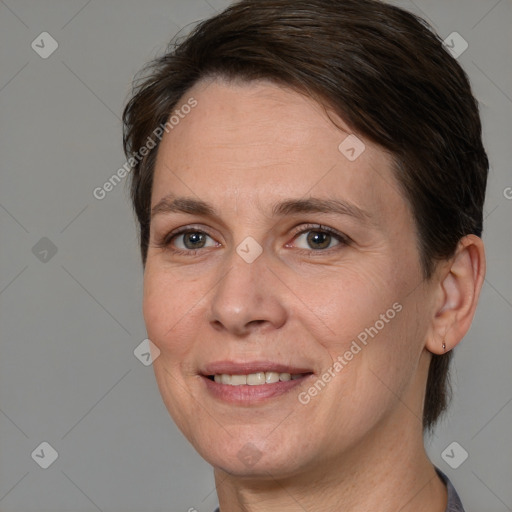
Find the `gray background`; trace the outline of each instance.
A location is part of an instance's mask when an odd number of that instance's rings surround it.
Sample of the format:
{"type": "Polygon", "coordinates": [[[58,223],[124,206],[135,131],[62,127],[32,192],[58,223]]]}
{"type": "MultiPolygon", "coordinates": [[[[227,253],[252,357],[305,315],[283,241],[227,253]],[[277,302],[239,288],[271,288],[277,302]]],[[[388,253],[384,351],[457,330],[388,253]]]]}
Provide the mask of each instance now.
{"type": "MultiPolygon", "coordinates": [[[[194,452],[174,425],[160,399],[151,366],[145,367],[132,352],[146,336],[141,310],[142,274],[134,220],[124,182],[99,201],[91,194],[123,165],[120,116],[135,72],[147,61],[161,52],[178,29],[188,33],[193,23],[228,5],[228,0],[72,1],[0,0],[0,230],[0,309],[1,331],[0,385],[0,508],[3,512],[118,511],[212,511],[216,502],[211,468],[194,452]],[[59,453],[56,462],[43,470],[30,455],[45,440],[59,453]],[[46,30],[60,46],[45,60],[30,46],[46,30]]],[[[511,322],[512,314],[512,198],[511,149],[512,115],[511,35],[512,4],[511,0],[418,0],[399,3],[430,21],[443,38],[456,30],[470,45],[458,59],[469,74],[480,105],[491,164],[485,219],[488,272],[477,314],[470,333],[456,351],[453,378],[455,394],[451,409],[428,444],[432,461],[451,477],[468,511],[504,512],[512,509],[512,442],[511,322]],[[455,470],[440,455],[455,440],[470,456],[455,470]]]]}

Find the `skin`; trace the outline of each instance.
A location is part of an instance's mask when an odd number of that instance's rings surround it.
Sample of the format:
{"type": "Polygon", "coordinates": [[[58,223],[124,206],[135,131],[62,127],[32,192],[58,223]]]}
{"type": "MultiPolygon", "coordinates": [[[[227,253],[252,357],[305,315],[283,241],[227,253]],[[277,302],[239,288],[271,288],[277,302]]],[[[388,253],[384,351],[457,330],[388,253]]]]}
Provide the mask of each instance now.
{"type": "Polygon", "coordinates": [[[361,136],[366,148],[356,160],[350,162],[337,148],[352,130],[331,112],[330,118],[312,99],[267,81],[234,83],[214,78],[194,85],[180,103],[194,96],[198,105],[163,138],[158,151],[152,194],[152,208],[170,193],[210,202],[218,216],[176,212],[158,213],[152,218],[144,284],[143,310],[149,338],[161,350],[153,365],[160,392],[171,416],[192,445],[214,468],[221,511],[354,511],[359,510],[444,512],[447,499],[446,490],[425,453],[421,421],[426,380],[431,354],[453,349],[469,329],[485,272],[483,242],[473,234],[462,239],[454,257],[439,264],[431,280],[423,281],[412,213],[393,175],[391,158],[383,149],[361,136]],[[243,362],[264,359],[310,368],[314,375],[281,396],[248,405],[227,403],[209,393],[200,374],[206,364],[221,360],[243,362]],[[304,406],[297,395],[309,389],[349,348],[359,333],[371,326],[397,302],[403,308],[304,406]],[[314,212],[272,216],[272,205],[287,198],[343,199],[368,213],[364,221],[349,215],[314,212]],[[235,249],[250,235],[263,249],[258,259],[248,264],[235,249]],[[326,245],[306,237],[318,232],[318,223],[336,230],[351,240],[346,244],[328,236],[326,245]],[[184,226],[207,234],[202,245],[182,234],[161,243],[169,233],[184,226]],[[249,445],[258,462],[248,464],[240,455],[249,445]]]}

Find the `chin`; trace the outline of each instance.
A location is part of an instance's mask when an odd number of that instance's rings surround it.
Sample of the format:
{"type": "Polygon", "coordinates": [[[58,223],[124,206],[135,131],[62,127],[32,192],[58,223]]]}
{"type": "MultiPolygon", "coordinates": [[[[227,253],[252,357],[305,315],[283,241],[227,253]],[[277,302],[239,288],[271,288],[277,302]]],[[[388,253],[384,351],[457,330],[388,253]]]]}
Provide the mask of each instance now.
{"type": "Polygon", "coordinates": [[[241,477],[272,478],[292,476],[300,472],[300,468],[307,465],[307,454],[300,442],[294,443],[294,436],[276,436],[269,438],[268,432],[272,431],[271,427],[263,429],[251,425],[246,428],[230,426],[227,431],[220,427],[206,436],[204,432],[186,436],[199,454],[212,466],[233,475],[241,477]]]}

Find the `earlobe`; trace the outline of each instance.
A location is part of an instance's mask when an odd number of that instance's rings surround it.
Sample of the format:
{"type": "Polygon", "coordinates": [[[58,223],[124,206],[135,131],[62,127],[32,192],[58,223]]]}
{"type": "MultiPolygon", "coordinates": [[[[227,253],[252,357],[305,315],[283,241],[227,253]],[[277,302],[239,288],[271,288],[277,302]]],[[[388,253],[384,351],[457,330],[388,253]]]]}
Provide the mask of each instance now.
{"type": "Polygon", "coordinates": [[[476,308],[485,275],[485,254],[483,241],[475,235],[467,235],[459,241],[456,253],[450,260],[449,266],[443,269],[444,276],[439,283],[439,293],[442,298],[441,303],[438,307],[432,320],[431,333],[427,340],[426,347],[431,353],[442,354],[454,348],[462,339],[469,330],[476,308]]]}

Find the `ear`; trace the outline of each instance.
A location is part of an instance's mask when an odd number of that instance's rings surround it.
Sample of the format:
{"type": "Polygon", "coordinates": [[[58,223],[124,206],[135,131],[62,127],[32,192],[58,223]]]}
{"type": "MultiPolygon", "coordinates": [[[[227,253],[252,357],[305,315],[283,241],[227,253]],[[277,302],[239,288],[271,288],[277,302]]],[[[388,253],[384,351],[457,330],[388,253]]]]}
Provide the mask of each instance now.
{"type": "Polygon", "coordinates": [[[462,339],[468,331],[472,322],[480,293],[484,280],[486,268],[484,245],[482,239],[474,235],[467,235],[460,240],[455,254],[441,269],[440,281],[437,285],[437,301],[435,307],[435,313],[427,340],[426,347],[431,353],[442,354],[454,348],[462,339]]]}

